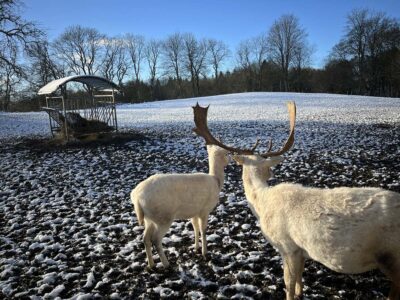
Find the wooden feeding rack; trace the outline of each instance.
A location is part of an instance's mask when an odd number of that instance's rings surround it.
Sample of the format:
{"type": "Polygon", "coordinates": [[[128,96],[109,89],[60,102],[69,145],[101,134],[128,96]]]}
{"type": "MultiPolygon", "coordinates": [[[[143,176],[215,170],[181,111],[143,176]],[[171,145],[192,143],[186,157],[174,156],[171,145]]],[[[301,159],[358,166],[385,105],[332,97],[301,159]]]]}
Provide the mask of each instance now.
{"type": "Polygon", "coordinates": [[[53,137],[58,136],[67,141],[71,138],[80,138],[89,135],[114,131],[118,131],[117,117],[115,103],[115,93],[120,91],[118,86],[112,82],[104,78],[90,75],[82,75],[78,76],[71,76],[55,80],[49,83],[40,89],[38,95],[45,95],[45,106],[41,108],[48,113],[50,129],[53,137]],[[75,93],[68,95],[66,87],[68,82],[77,82],[83,84],[85,92],[75,93]]]}

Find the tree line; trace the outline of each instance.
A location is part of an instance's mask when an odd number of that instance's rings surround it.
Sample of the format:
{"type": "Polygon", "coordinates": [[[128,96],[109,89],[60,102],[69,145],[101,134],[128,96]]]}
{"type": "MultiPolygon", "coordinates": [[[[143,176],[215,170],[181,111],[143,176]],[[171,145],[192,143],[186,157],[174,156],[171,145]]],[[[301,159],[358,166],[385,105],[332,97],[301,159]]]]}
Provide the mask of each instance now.
{"type": "Polygon", "coordinates": [[[13,100],[28,99],[22,104],[28,107],[38,89],[52,80],[71,75],[99,75],[115,82],[121,87],[123,94],[119,100],[126,102],[136,102],[254,91],[317,92],[400,97],[400,25],[398,20],[389,17],[384,13],[361,9],[352,10],[347,17],[344,34],[328,55],[322,68],[311,68],[314,48],[309,42],[307,32],[295,15],[284,15],[277,19],[267,31],[243,41],[232,51],[224,41],[208,38],[198,38],[194,34],[177,32],[169,35],[163,40],[147,39],[142,35],[131,34],[115,37],[108,36],[95,29],[77,25],[66,28],[62,34],[52,41],[48,40],[45,33],[32,22],[22,19],[18,13],[21,3],[17,0],[0,0],[0,102],[2,110],[9,110],[13,100]]]}

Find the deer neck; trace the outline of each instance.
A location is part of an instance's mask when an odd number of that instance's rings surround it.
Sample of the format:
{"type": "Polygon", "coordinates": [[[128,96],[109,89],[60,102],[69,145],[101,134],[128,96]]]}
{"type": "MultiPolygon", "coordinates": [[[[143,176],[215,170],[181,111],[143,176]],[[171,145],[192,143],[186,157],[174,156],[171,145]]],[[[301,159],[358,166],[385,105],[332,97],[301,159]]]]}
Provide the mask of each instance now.
{"type": "Polygon", "coordinates": [[[220,163],[213,157],[210,157],[209,160],[209,174],[215,177],[218,183],[219,188],[222,189],[222,188],[224,181],[224,166],[220,163]]]}
{"type": "Polygon", "coordinates": [[[247,167],[248,166],[243,166],[243,176],[242,176],[244,187],[246,197],[250,205],[251,209],[258,219],[261,212],[265,205],[262,194],[263,192],[268,186],[266,182],[256,169],[247,167]]]}

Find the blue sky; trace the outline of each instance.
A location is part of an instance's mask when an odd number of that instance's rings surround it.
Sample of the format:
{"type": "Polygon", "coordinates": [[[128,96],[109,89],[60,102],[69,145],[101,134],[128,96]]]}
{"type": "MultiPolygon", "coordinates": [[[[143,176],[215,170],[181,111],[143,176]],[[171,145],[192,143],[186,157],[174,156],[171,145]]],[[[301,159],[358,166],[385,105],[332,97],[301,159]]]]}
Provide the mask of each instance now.
{"type": "Polygon", "coordinates": [[[229,45],[230,49],[234,52],[240,41],[253,37],[263,32],[267,32],[272,23],[282,15],[290,13],[296,15],[307,32],[309,37],[309,42],[317,48],[313,58],[313,66],[322,67],[325,59],[331,49],[339,40],[343,34],[346,17],[351,10],[357,8],[368,8],[372,10],[385,12],[390,17],[400,18],[400,0],[334,0],[330,1],[320,0],[283,0],[279,1],[243,0],[205,0],[201,1],[187,0],[130,0],[115,0],[111,1],[97,0],[26,0],[22,15],[27,19],[36,21],[48,34],[50,40],[54,39],[70,25],[79,25],[96,28],[101,32],[110,36],[122,35],[126,33],[140,34],[148,38],[162,39],[173,32],[191,32],[200,38],[204,37],[222,40],[229,45]]]}

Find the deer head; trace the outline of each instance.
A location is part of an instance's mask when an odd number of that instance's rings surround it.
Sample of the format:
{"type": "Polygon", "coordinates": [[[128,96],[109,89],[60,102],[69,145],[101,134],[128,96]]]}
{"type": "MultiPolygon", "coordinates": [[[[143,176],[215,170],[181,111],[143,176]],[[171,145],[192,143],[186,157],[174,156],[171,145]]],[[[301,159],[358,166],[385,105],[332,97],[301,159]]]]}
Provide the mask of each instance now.
{"type": "MultiPolygon", "coordinates": [[[[201,107],[198,103],[193,107],[194,113],[194,121],[196,126],[193,130],[196,134],[204,138],[207,144],[211,144],[216,145],[229,151],[233,153],[245,155],[250,155],[255,154],[255,150],[259,144],[259,138],[251,149],[243,149],[237,148],[230,146],[225,145],[211,134],[208,128],[207,122],[207,118],[208,110],[209,106],[205,107],[201,107]]],[[[271,151],[272,147],[272,142],[270,139],[268,150],[264,153],[259,153],[260,156],[266,158],[268,157],[279,156],[290,150],[290,149],[294,143],[294,133],[296,114],[296,106],[294,102],[290,100],[287,104],[289,113],[290,125],[290,132],[288,137],[284,145],[277,151],[271,151]]]]}

